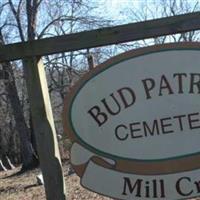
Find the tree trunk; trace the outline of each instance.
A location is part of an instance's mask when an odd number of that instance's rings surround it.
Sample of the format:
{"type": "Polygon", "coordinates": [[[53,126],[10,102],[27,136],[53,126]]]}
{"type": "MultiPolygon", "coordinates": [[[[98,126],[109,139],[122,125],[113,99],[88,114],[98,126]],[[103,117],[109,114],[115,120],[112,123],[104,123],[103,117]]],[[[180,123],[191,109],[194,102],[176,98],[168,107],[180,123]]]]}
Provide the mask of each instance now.
{"type": "Polygon", "coordinates": [[[4,153],[1,158],[1,161],[3,165],[6,169],[10,170],[15,168],[13,164],[11,162],[9,158],[8,158],[4,153]]]}
{"type": "MultiPolygon", "coordinates": [[[[5,89],[7,93],[11,106],[13,113],[16,125],[16,129],[19,134],[20,140],[20,144],[22,160],[22,168],[21,170],[23,171],[34,168],[38,166],[39,162],[36,154],[33,149],[32,145],[30,141],[30,132],[25,120],[22,107],[20,101],[18,94],[13,71],[12,66],[9,62],[5,62],[7,63],[2,63],[2,69],[6,71],[8,71],[10,76],[8,81],[5,81],[5,89]]],[[[3,45],[4,43],[3,37],[0,32],[0,45],[3,45]]]]}
{"type": "Polygon", "coordinates": [[[9,69],[10,76],[11,76],[9,81],[6,84],[5,82],[5,87],[7,92],[9,101],[10,101],[13,112],[14,117],[16,124],[16,128],[19,134],[21,145],[21,149],[22,161],[23,165],[22,166],[22,170],[30,169],[35,167],[38,166],[38,161],[36,153],[35,153],[31,143],[30,140],[30,132],[28,127],[27,126],[19,98],[17,91],[16,84],[15,85],[14,75],[12,69],[12,65],[11,67],[10,63],[2,64],[3,68],[3,70],[7,70],[9,69]]]}
{"type": "Polygon", "coordinates": [[[0,157],[0,171],[7,171],[6,167],[4,166],[2,161],[0,157]]]}

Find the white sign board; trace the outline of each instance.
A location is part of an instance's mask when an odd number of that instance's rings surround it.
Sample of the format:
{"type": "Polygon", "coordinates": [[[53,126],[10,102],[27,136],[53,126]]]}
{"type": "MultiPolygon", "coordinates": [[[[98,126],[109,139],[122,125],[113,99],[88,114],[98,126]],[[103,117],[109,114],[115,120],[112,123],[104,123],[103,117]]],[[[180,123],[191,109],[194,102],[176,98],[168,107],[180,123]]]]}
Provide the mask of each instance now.
{"type": "Polygon", "coordinates": [[[194,43],[183,43],[150,47],[124,53],[102,64],[85,76],[75,87],[71,95],[67,97],[64,112],[64,120],[65,130],[74,142],[71,152],[71,161],[77,173],[82,179],[82,185],[91,190],[104,195],[120,199],[181,199],[200,196],[200,82],[200,44],[194,43]]]}

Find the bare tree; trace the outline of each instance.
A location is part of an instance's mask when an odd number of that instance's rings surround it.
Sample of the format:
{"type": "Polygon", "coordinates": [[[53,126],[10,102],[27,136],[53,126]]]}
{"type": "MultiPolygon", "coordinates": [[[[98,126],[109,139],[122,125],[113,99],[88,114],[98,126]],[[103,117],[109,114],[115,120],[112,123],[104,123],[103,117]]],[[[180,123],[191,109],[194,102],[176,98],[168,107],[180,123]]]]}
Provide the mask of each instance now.
{"type": "MultiPolygon", "coordinates": [[[[13,67],[15,63],[11,63],[7,62],[2,64],[3,70],[9,71],[10,77],[9,82],[5,82],[5,88],[7,92],[9,101],[10,101],[16,125],[16,128],[19,134],[20,138],[21,148],[22,162],[23,164],[21,170],[22,171],[33,168],[38,165],[38,159],[31,143],[31,137],[30,130],[28,126],[24,115],[23,110],[18,93],[16,83],[13,67]]],[[[15,19],[16,23],[11,23],[10,19],[5,21],[2,27],[3,28],[7,26],[11,26],[16,27],[19,34],[20,41],[25,41],[27,36],[27,40],[31,40],[35,39],[35,34],[36,18],[38,7],[40,2],[36,1],[26,1],[20,0],[16,6],[13,1],[9,0],[6,4],[15,19]],[[27,33],[24,33],[22,13],[23,12],[22,5],[26,3],[26,8],[25,10],[27,14],[27,33]]],[[[1,45],[5,45],[5,41],[2,28],[0,32],[0,37],[1,45]]]]}
{"type": "MultiPolygon", "coordinates": [[[[55,36],[74,33],[79,31],[91,29],[97,27],[107,26],[111,21],[96,17],[94,14],[95,6],[87,0],[72,0],[68,1],[60,0],[56,0],[46,3],[42,4],[46,9],[46,22],[42,29],[41,27],[39,30],[38,37],[40,38],[48,36],[55,36]]],[[[62,113],[64,101],[64,98],[69,89],[84,73],[88,71],[88,67],[87,60],[88,50],[81,50],[83,51],[78,51],[66,53],[62,53],[45,57],[44,60],[45,65],[48,79],[49,87],[50,94],[52,98],[52,103],[56,125],[57,132],[61,135],[63,135],[62,121],[60,113],[62,113]]]]}
{"type": "MultiPolygon", "coordinates": [[[[3,19],[1,25],[1,45],[14,42],[23,42],[48,37],[72,33],[83,30],[95,28],[103,26],[107,26],[110,22],[101,18],[96,17],[92,11],[96,7],[88,0],[58,0],[52,1],[48,0],[44,1],[40,0],[7,0],[0,6],[4,12],[0,17],[3,19]]],[[[59,134],[63,134],[61,114],[63,105],[64,97],[67,92],[69,87],[84,73],[88,70],[87,61],[88,50],[58,54],[51,56],[47,56],[44,58],[49,84],[49,91],[50,91],[54,108],[56,125],[59,134]]],[[[30,112],[26,112],[28,100],[26,92],[22,87],[22,84],[18,84],[14,66],[16,65],[19,70],[25,70],[25,63],[22,59],[22,62],[16,62],[4,63],[2,66],[4,70],[8,70],[11,76],[11,80],[7,83],[5,85],[12,108],[17,130],[20,136],[22,159],[23,163],[22,170],[30,168],[36,165],[37,161],[34,149],[35,143],[31,119],[30,112]]],[[[23,80],[26,76],[22,73],[21,77],[23,80]]]]}
{"type": "MultiPolygon", "coordinates": [[[[137,6],[133,1],[132,5],[122,11],[128,22],[137,22],[166,17],[195,12],[200,10],[200,1],[198,0],[192,0],[194,1],[186,0],[152,0],[150,4],[148,1],[144,1],[138,2],[137,6]]],[[[153,39],[147,39],[134,42],[130,42],[122,45],[117,46],[124,51],[131,49],[148,46],[156,44],[161,44],[165,43],[174,42],[198,41],[200,36],[199,31],[191,31],[189,32],[165,36],[152,38],[153,39]]]]}

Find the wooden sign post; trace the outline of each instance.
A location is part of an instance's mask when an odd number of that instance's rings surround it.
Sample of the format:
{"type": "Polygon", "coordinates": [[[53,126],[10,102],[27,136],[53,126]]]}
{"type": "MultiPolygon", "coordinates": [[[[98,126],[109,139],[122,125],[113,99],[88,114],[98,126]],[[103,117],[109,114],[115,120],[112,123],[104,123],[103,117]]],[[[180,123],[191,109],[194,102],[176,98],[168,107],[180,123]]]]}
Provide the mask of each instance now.
{"type": "Polygon", "coordinates": [[[50,101],[47,83],[46,77],[43,64],[41,59],[35,57],[33,58],[24,59],[23,62],[25,69],[24,69],[27,85],[27,87],[31,109],[33,123],[35,135],[36,137],[37,147],[40,163],[45,184],[46,196],[48,200],[66,200],[65,188],[65,184],[63,175],[62,168],[57,139],[54,122],[50,101]]]}

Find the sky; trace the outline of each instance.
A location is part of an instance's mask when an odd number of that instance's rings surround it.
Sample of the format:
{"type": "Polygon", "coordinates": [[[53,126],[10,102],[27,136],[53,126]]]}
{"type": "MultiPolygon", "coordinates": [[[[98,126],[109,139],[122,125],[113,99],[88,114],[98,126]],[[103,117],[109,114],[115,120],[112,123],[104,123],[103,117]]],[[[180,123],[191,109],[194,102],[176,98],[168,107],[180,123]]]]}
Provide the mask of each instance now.
{"type": "Polygon", "coordinates": [[[98,0],[101,6],[98,7],[102,7],[102,15],[106,16],[105,15],[105,12],[110,18],[111,19],[118,20],[117,24],[123,24],[129,21],[127,15],[128,17],[127,11],[130,7],[130,9],[134,8],[135,10],[139,9],[142,3],[148,4],[150,6],[154,4],[156,0],[98,0]]]}
{"type": "MultiPolygon", "coordinates": [[[[106,3],[105,4],[107,8],[112,8],[112,12],[117,12],[122,8],[127,6],[133,2],[133,0],[108,0],[104,2],[106,3]]],[[[139,1],[134,1],[137,2],[139,1]]]]}
{"type": "MultiPolygon", "coordinates": [[[[159,0],[98,0],[98,2],[102,2],[104,5],[103,13],[107,12],[107,13],[111,18],[115,18],[121,19],[122,22],[125,21],[125,17],[123,17],[129,14],[125,12],[127,11],[125,10],[131,9],[137,12],[137,10],[141,11],[142,6],[143,2],[145,6],[146,4],[149,10],[153,10],[154,13],[152,14],[156,16],[159,13],[154,12],[155,8],[156,5],[162,7],[159,0]],[[124,15],[122,14],[123,12],[124,14],[124,15]]],[[[189,10],[192,10],[195,6],[198,1],[198,7],[200,4],[200,0],[182,0],[182,1],[184,4],[185,12],[187,12],[187,8],[189,10]],[[189,8],[190,6],[192,8],[190,9],[189,8]]],[[[168,5],[170,4],[170,0],[165,0],[162,2],[165,2],[167,6],[168,5]]],[[[177,5],[180,5],[181,0],[176,0],[177,5]]],[[[178,14],[182,14],[180,10],[176,13],[178,14]]],[[[148,11],[147,9],[147,13],[149,13],[148,11]]]]}
{"type": "Polygon", "coordinates": [[[110,12],[110,15],[116,17],[120,15],[120,11],[127,7],[127,6],[133,2],[132,0],[107,0],[106,2],[105,0],[105,5],[108,11],[109,14],[110,12]]]}
{"type": "MultiPolygon", "coordinates": [[[[98,2],[99,4],[99,6],[98,6],[102,12],[102,16],[105,16],[105,13],[110,19],[114,20],[118,19],[120,24],[121,22],[119,21],[123,21],[123,13],[122,15],[121,11],[126,8],[131,4],[133,4],[133,1],[135,2],[134,4],[138,4],[138,1],[139,0],[99,0],[98,2]]],[[[143,1],[144,0],[140,0],[139,1],[143,1]]]]}

